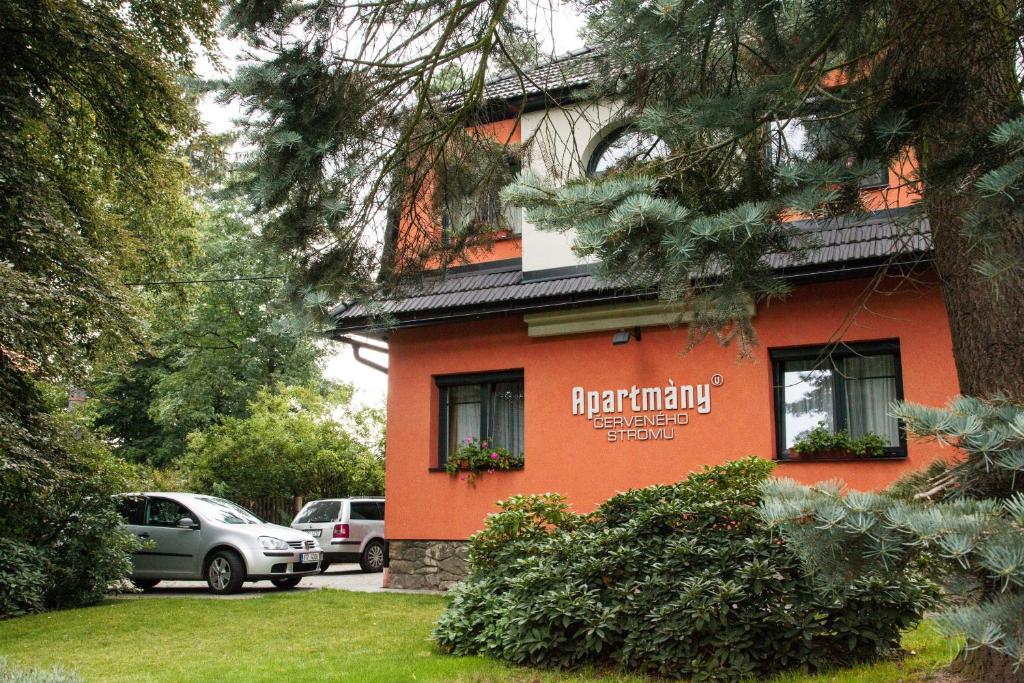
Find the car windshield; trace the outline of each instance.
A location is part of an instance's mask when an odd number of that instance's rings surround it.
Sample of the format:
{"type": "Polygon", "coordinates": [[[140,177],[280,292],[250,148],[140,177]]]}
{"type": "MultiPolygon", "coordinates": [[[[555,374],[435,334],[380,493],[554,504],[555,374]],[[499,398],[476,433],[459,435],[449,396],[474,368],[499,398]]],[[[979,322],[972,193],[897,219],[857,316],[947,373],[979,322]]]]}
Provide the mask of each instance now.
{"type": "Polygon", "coordinates": [[[227,500],[208,496],[196,496],[195,500],[199,502],[203,513],[214,521],[229,524],[261,524],[265,522],[246,509],[227,500]]]}
{"type": "Polygon", "coordinates": [[[321,500],[323,501],[315,501],[309,504],[302,510],[293,523],[323,523],[336,521],[339,517],[341,505],[341,501],[321,500]]]}

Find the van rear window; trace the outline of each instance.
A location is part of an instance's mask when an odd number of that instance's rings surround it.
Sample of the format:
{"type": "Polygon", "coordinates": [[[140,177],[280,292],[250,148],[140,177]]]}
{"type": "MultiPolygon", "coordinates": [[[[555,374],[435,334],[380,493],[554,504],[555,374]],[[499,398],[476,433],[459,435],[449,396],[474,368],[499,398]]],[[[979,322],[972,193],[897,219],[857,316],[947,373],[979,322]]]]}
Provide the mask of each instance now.
{"type": "Polygon", "coordinates": [[[336,521],[339,517],[341,506],[341,501],[317,501],[310,504],[301,511],[294,523],[323,523],[336,521]]]}
{"type": "Polygon", "coordinates": [[[360,520],[383,521],[383,504],[376,502],[353,502],[351,505],[350,516],[352,520],[360,520]]]}

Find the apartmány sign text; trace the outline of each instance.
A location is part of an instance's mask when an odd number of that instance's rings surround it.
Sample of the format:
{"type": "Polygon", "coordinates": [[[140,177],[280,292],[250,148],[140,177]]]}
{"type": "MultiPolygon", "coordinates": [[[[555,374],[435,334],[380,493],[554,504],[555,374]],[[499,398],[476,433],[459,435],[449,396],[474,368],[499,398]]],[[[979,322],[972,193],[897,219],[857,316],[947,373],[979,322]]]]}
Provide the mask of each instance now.
{"type": "Polygon", "coordinates": [[[720,374],[714,374],[709,383],[678,385],[670,378],[664,386],[642,387],[634,385],[627,389],[588,390],[578,386],[572,388],[572,415],[583,416],[597,429],[605,431],[608,442],[663,440],[673,440],[676,435],[676,429],[689,423],[689,411],[696,410],[696,414],[710,414],[712,407],[712,388],[721,386],[724,381],[720,374]]]}

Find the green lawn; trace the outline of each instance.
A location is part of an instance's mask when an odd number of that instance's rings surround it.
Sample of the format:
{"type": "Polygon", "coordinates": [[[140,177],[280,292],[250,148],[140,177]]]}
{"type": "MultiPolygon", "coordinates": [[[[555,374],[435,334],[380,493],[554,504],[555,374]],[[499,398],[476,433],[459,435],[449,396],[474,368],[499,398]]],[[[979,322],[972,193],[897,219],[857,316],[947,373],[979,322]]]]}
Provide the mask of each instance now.
{"type": "MultiPolygon", "coordinates": [[[[88,681],[358,681],[463,681],[470,682],[643,681],[647,679],[610,673],[581,672],[562,674],[510,667],[481,657],[455,658],[440,654],[428,639],[433,622],[444,606],[443,597],[386,593],[371,594],[323,590],[265,595],[251,599],[227,600],[172,598],[114,600],[97,607],[42,614],[0,622],[0,654],[19,666],[58,666],[81,673],[88,681]]],[[[926,625],[906,635],[904,647],[917,653],[901,662],[887,662],[826,675],[781,677],[777,683],[906,681],[947,664],[953,653],[949,644],[926,625]]]]}

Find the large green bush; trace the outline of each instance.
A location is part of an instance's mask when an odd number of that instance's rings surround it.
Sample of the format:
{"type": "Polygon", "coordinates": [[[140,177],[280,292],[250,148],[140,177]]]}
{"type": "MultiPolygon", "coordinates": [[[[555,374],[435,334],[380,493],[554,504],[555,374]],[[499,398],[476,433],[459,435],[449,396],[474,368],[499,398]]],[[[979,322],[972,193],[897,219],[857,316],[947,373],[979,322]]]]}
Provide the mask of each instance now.
{"type": "Polygon", "coordinates": [[[329,497],[380,494],[383,490],[384,469],[381,444],[375,432],[383,430],[380,410],[354,408],[351,403],[353,389],[346,384],[326,397],[313,388],[280,386],[261,390],[249,405],[249,416],[245,418],[226,418],[219,424],[189,436],[186,456],[181,464],[182,472],[197,489],[243,501],[275,496],[329,497]]]}
{"type": "Polygon", "coordinates": [[[452,601],[435,628],[434,638],[445,651],[455,654],[485,654],[516,663],[562,667],[607,663],[631,670],[699,679],[736,679],[799,667],[812,669],[874,658],[899,644],[901,631],[916,622],[934,597],[934,588],[911,568],[882,577],[862,578],[836,589],[813,582],[781,538],[771,533],[758,514],[761,484],[769,477],[772,464],[750,457],[698,473],[677,484],[630,491],[611,498],[588,516],[573,515],[557,495],[518,497],[500,504],[503,511],[490,517],[485,530],[471,538],[471,575],[452,591],[452,601]]]}
{"type": "Polygon", "coordinates": [[[0,408],[0,614],[0,618],[46,609],[76,606],[98,602],[110,587],[131,574],[131,552],[138,547],[138,540],[124,530],[110,495],[124,490],[128,469],[78,418],[66,412],[66,395],[51,386],[18,378],[0,386],[17,392],[21,400],[17,407],[19,414],[0,408]]]}
{"type": "Polygon", "coordinates": [[[38,549],[28,544],[5,538],[0,538],[0,616],[13,616],[31,612],[41,611],[44,607],[44,597],[47,585],[46,562],[45,554],[38,549]]]}

